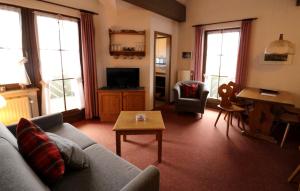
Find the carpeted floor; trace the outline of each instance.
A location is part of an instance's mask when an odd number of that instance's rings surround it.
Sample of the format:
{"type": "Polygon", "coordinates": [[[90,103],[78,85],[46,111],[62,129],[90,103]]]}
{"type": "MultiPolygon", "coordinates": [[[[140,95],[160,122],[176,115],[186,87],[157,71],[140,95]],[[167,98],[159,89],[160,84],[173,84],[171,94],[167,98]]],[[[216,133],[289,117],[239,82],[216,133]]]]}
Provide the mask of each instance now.
{"type": "MultiPolygon", "coordinates": [[[[161,191],[250,191],[274,191],[297,190],[297,183],[291,184],[287,183],[287,178],[294,169],[300,162],[300,153],[297,149],[300,142],[288,138],[285,149],[280,149],[279,145],[266,142],[241,135],[237,127],[231,128],[229,132],[230,139],[225,136],[226,124],[224,120],[220,118],[217,129],[213,125],[218,113],[213,110],[206,110],[202,120],[198,119],[197,116],[190,114],[176,114],[171,106],[167,106],[162,109],[163,116],[166,127],[163,137],[163,161],[159,165],[157,162],[157,144],[154,136],[147,135],[127,136],[128,142],[122,142],[122,157],[142,169],[151,164],[155,165],[160,169],[161,177],[161,191]]],[[[100,144],[115,152],[115,133],[112,131],[113,123],[102,123],[98,121],[83,121],[74,124],[85,134],[100,144]]]]}

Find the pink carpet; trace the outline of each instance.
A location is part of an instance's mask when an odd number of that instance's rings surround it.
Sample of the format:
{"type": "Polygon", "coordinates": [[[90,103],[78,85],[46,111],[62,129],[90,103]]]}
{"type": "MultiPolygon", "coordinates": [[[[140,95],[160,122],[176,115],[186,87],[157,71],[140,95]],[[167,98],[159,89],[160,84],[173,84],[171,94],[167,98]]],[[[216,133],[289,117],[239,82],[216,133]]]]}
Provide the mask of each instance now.
{"type": "MultiPolygon", "coordinates": [[[[279,145],[273,144],[241,135],[237,127],[231,128],[229,132],[230,139],[226,137],[226,124],[222,117],[220,118],[217,129],[213,125],[218,113],[213,110],[206,110],[202,120],[198,119],[197,116],[189,114],[176,114],[172,106],[168,106],[162,109],[163,118],[166,126],[166,130],[163,135],[163,148],[162,163],[157,164],[157,143],[154,136],[148,135],[127,136],[128,142],[122,142],[122,157],[142,169],[152,164],[159,168],[161,175],[161,180],[160,187],[161,191],[220,191],[224,190],[233,191],[274,191],[297,190],[297,183],[290,184],[286,181],[289,175],[300,162],[300,152],[296,149],[300,143],[294,140],[287,140],[285,149],[280,149],[279,145]]],[[[103,145],[115,153],[115,133],[112,131],[113,123],[102,123],[98,121],[83,121],[73,124],[85,134],[97,142],[103,145]]]]}

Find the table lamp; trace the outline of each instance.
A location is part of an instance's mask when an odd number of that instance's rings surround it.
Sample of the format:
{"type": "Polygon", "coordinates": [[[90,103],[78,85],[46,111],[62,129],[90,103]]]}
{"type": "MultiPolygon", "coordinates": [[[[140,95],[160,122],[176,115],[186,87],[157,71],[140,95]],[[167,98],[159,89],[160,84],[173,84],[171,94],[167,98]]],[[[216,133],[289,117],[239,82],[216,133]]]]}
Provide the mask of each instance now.
{"type": "Polygon", "coordinates": [[[189,70],[181,70],[179,71],[178,72],[178,81],[184,81],[191,80],[191,71],[189,70]]]}
{"type": "Polygon", "coordinates": [[[19,84],[21,88],[21,89],[25,89],[26,87],[26,85],[30,85],[31,83],[30,79],[27,72],[26,71],[25,66],[24,66],[28,61],[29,60],[25,57],[23,57],[19,62],[19,64],[23,67],[25,68],[22,68],[22,72],[24,72],[24,75],[21,75],[19,80],[19,84]]]}

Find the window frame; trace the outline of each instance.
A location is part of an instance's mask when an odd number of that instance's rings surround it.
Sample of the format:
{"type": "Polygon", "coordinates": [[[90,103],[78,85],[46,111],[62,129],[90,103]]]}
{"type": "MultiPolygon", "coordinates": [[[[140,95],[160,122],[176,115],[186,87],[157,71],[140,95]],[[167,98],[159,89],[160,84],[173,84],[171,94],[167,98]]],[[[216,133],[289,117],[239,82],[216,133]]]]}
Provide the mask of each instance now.
{"type": "MultiPolygon", "coordinates": [[[[81,76],[83,88],[84,90],[84,81],[82,57],[82,53],[81,34],[81,21],[79,18],[70,16],[63,15],[55,13],[48,12],[44,11],[36,10],[35,12],[34,10],[35,17],[40,16],[47,16],[55,18],[59,20],[63,19],[64,18],[72,20],[76,20],[76,21],[78,28],[78,32],[79,52],[79,60],[80,64],[81,76]]],[[[62,71],[61,69],[63,78],[57,78],[50,81],[62,81],[63,85],[63,89],[64,93],[63,97],[64,103],[64,111],[62,111],[60,112],[67,114],[65,115],[74,114],[72,115],[76,114],[76,116],[82,116],[82,113],[85,108],[85,107],[81,109],[74,108],[76,109],[67,110],[67,105],[65,93],[64,82],[66,80],[71,80],[76,78],[64,78],[63,75],[63,68],[62,71]]],[[[62,54],[63,48],[62,50],[60,46],[60,49],[54,51],[58,51],[60,55],[60,61],[62,58],[62,54]]],[[[36,39],[37,37],[37,44],[38,52],[40,52],[38,37],[38,32],[35,34],[37,34],[36,39]]],[[[36,28],[37,31],[37,21],[35,22],[36,28]]],[[[61,45],[61,39],[59,39],[60,43],[61,45]]],[[[62,68],[62,63],[61,66],[62,68]]]]}
{"type": "MultiPolygon", "coordinates": [[[[208,44],[207,46],[207,41],[208,35],[209,33],[221,31],[223,34],[223,31],[233,31],[235,30],[241,32],[241,27],[231,27],[227,28],[224,28],[208,30],[205,30],[204,35],[203,53],[202,72],[203,81],[205,82],[205,78],[204,74],[206,73],[206,68],[207,52],[208,44]]],[[[207,106],[213,108],[217,108],[217,106],[219,103],[219,99],[209,97],[208,99],[207,106]]]]}
{"type": "MultiPolygon", "coordinates": [[[[22,49],[21,47],[23,57],[27,57],[26,56],[24,52],[23,34],[22,26],[23,22],[22,24],[22,17],[21,10],[22,12],[22,7],[8,4],[4,3],[1,3],[0,1],[0,10],[2,6],[3,7],[7,7],[13,9],[19,9],[19,13],[20,21],[21,37],[21,41],[22,49]]],[[[20,89],[22,88],[20,87],[19,83],[10,83],[8,84],[1,84],[0,86],[5,88],[5,91],[20,89]]],[[[0,49],[7,49],[5,48],[1,48],[0,46],[0,49]]],[[[25,66],[25,71],[27,72],[26,68],[25,66]]]]}

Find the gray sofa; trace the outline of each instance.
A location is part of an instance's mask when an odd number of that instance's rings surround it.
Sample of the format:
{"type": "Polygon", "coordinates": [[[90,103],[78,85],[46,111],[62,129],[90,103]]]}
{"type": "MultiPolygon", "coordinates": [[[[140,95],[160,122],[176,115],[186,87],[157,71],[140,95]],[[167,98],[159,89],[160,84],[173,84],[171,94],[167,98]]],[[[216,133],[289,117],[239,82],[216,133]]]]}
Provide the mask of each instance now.
{"type": "Polygon", "coordinates": [[[18,151],[17,141],[15,137],[16,125],[9,126],[8,128],[1,124],[0,129],[0,190],[11,191],[40,191],[49,190],[66,191],[70,190],[75,191],[146,191],[154,191],[159,190],[159,172],[157,168],[153,166],[149,166],[145,170],[141,170],[113,153],[102,146],[97,144],[71,125],[67,123],[63,123],[63,118],[61,114],[54,114],[33,119],[34,123],[40,126],[44,131],[54,133],[69,139],[78,144],[89,157],[90,167],[86,169],[77,171],[70,171],[64,175],[64,178],[50,187],[46,186],[27,164],[18,151]]]}
{"type": "Polygon", "coordinates": [[[175,110],[178,112],[188,112],[201,113],[201,119],[206,105],[207,97],[209,92],[204,84],[205,83],[203,83],[199,81],[187,80],[189,81],[181,81],[176,83],[173,89],[174,94],[175,110]],[[198,85],[198,93],[199,97],[195,98],[186,98],[182,97],[182,92],[181,88],[183,84],[191,84],[193,83],[197,83],[198,85]]]}

